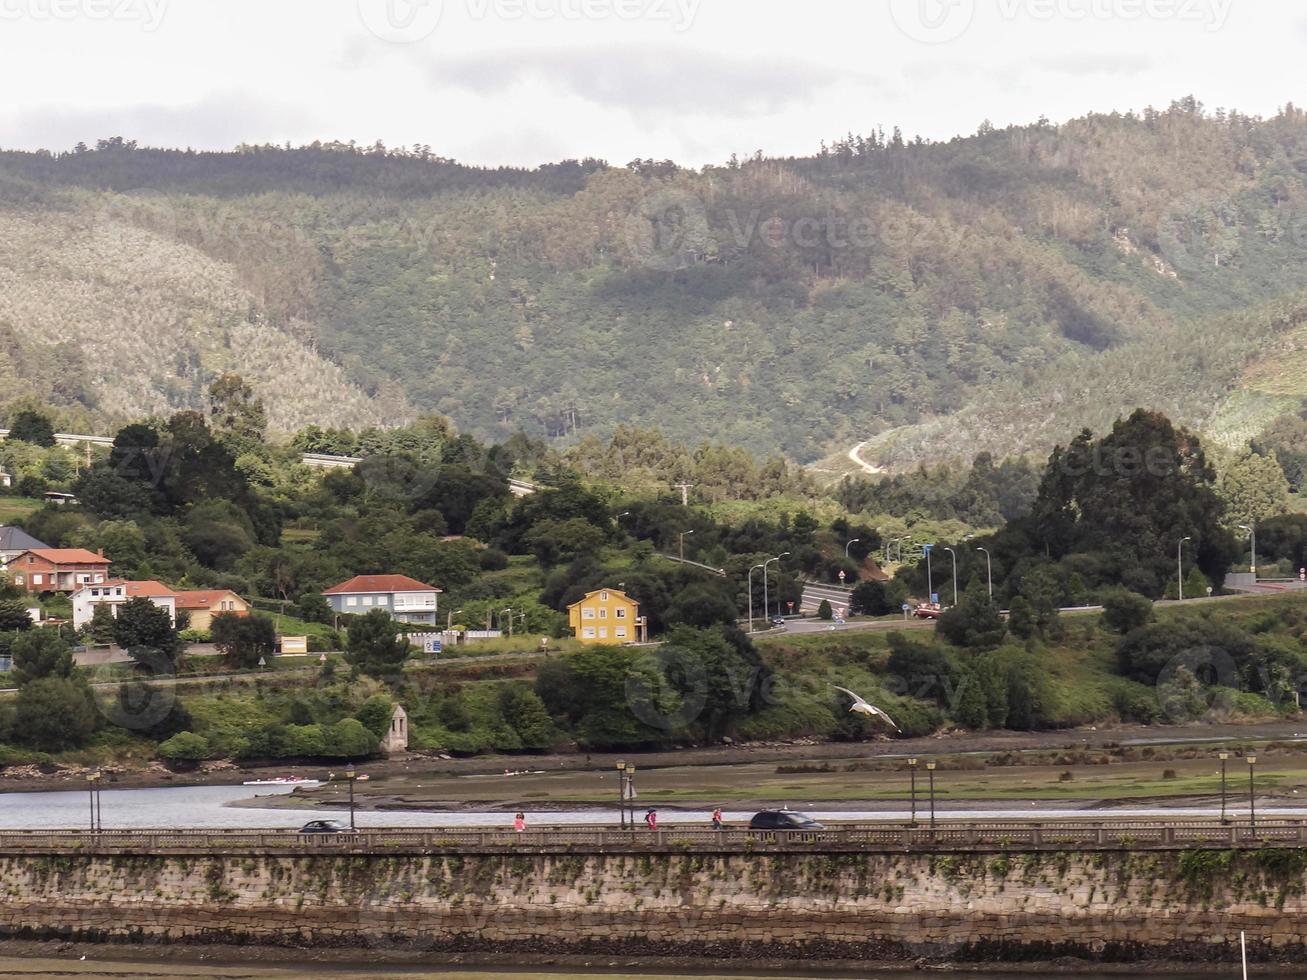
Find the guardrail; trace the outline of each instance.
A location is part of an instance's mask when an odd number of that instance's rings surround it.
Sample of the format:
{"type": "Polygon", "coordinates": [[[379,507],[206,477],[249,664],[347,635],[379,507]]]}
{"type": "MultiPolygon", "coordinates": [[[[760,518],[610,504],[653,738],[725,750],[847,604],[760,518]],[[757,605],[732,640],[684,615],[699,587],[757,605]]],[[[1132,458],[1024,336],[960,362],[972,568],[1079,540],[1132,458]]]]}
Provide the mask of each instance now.
{"type": "Polygon", "coordinates": [[[411,830],[407,829],[372,829],[332,834],[303,834],[281,830],[187,831],[168,830],[44,831],[0,831],[0,854],[152,854],[279,853],[424,854],[450,852],[532,851],[542,853],[684,851],[743,853],[759,851],[884,852],[924,851],[1159,850],[1294,847],[1307,846],[1307,822],[1299,819],[1258,820],[1255,830],[1246,819],[1224,823],[1217,820],[1153,821],[937,821],[933,829],[928,821],[845,824],[819,830],[763,831],[746,829],[671,826],[658,830],[579,826],[542,827],[518,833],[509,828],[411,830]]]}

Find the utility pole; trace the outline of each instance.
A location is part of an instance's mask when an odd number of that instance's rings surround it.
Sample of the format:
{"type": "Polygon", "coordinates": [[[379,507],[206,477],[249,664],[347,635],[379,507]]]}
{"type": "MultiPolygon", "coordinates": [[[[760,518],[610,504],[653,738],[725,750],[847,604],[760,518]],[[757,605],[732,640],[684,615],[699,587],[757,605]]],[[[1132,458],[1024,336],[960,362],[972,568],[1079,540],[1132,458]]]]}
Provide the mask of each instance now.
{"type": "Polygon", "coordinates": [[[693,484],[685,483],[677,484],[672,487],[681,491],[682,501],[682,506],[688,506],[688,490],[694,486],[693,484]]]}
{"type": "Polygon", "coordinates": [[[1183,569],[1183,544],[1192,539],[1187,536],[1180,540],[1177,551],[1178,577],[1178,589],[1177,593],[1179,601],[1183,601],[1183,580],[1184,576],[1183,569]]]}

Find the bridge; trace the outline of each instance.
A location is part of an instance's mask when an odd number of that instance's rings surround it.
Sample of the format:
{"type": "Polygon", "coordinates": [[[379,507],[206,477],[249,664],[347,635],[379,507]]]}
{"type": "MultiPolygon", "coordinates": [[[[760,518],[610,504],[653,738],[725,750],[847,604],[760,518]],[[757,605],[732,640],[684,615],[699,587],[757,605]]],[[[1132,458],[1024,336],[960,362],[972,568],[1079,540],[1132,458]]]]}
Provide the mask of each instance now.
{"type": "Polygon", "coordinates": [[[594,825],[539,826],[519,834],[510,828],[369,829],[336,834],[303,834],[282,830],[208,830],[0,831],[0,855],[109,854],[189,855],[240,854],[315,854],[428,855],[437,853],[523,851],[535,853],[601,852],[709,852],[713,853],[804,852],[847,853],[1105,851],[1290,848],[1307,847],[1307,820],[1276,818],[1256,821],[1256,827],[1246,817],[1232,822],[1206,818],[1174,820],[1113,820],[1072,818],[1049,821],[978,821],[941,818],[932,825],[929,819],[834,824],[818,831],[758,831],[735,826],[720,830],[671,824],[657,831],[594,825]]]}

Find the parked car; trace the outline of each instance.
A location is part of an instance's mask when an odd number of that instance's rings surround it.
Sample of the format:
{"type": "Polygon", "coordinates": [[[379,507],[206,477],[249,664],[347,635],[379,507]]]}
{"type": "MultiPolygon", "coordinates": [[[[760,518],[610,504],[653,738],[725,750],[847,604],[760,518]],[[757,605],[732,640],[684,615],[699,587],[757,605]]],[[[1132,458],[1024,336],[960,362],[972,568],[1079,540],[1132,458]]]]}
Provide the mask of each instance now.
{"type": "Polygon", "coordinates": [[[331,819],[312,820],[299,829],[300,834],[323,834],[346,833],[352,832],[349,825],[339,820],[331,819]]]}
{"type": "Polygon", "coordinates": [[[938,603],[925,602],[918,605],[914,610],[913,615],[918,618],[927,619],[938,619],[942,614],[942,606],[938,603]]]}
{"type": "Polygon", "coordinates": [[[807,831],[821,830],[825,829],[823,824],[803,814],[787,810],[766,810],[755,813],[750,822],[750,829],[759,830],[784,830],[807,831]]]}

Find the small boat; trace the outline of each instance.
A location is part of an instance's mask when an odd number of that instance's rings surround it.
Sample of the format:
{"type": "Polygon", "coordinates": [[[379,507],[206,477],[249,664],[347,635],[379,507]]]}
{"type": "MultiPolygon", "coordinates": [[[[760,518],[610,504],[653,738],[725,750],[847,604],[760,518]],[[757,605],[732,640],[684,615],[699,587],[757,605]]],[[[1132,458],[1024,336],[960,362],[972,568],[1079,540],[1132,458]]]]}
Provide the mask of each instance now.
{"type": "Polygon", "coordinates": [[[318,785],[321,781],[313,778],[289,776],[275,778],[244,781],[242,785],[249,786],[273,786],[296,785],[318,785]]]}

